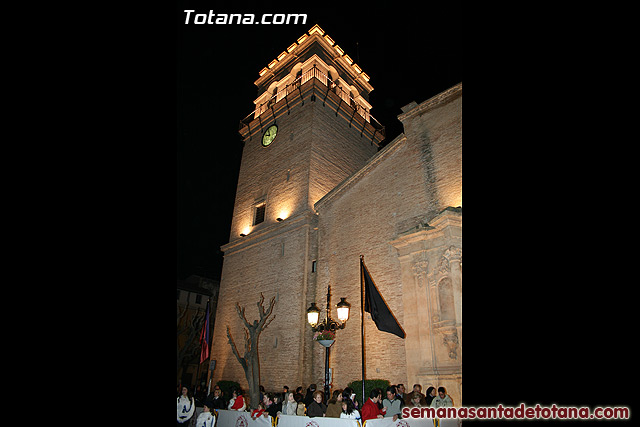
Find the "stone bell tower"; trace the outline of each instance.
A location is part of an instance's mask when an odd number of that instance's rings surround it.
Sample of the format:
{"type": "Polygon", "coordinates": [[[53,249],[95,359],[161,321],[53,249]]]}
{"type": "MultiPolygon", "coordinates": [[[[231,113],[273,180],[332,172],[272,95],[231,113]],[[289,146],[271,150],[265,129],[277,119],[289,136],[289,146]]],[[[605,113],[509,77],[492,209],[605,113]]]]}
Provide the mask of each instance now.
{"type": "Polygon", "coordinates": [[[384,136],[384,129],[371,115],[369,76],[316,24],[280,53],[260,72],[255,84],[258,90],[254,111],[241,121],[239,131],[244,144],[229,242],[222,246],[224,258],[212,354],[217,363],[212,381],[235,380],[246,387],[244,372],[231,351],[226,334],[227,325],[240,351],[243,347],[244,332],[235,308],[236,302],[246,308],[246,317],[250,322],[258,318],[256,305],[262,292],[266,300],[276,296],[275,318],[260,337],[259,348],[261,382],[267,390],[313,382],[311,366],[312,350],[312,333],[306,321],[306,309],[316,294],[317,220],[314,204],[367,162],[375,153],[384,136]]]}

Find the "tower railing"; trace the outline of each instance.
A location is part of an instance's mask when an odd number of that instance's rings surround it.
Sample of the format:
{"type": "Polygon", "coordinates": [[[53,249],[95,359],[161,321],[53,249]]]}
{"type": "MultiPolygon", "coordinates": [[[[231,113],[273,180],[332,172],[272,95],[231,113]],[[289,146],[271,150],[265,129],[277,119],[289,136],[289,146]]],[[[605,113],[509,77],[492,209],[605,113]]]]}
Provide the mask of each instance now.
{"type": "Polygon", "coordinates": [[[240,127],[242,128],[254,119],[258,118],[263,112],[267,111],[270,107],[297,90],[302,85],[311,79],[314,78],[329,88],[329,90],[338,95],[342,100],[353,108],[361,116],[368,122],[378,129],[384,128],[370,113],[369,108],[357,102],[353,97],[350,92],[345,90],[341,87],[333,80],[314,65],[312,68],[297,76],[294,81],[288,84],[283,88],[274,93],[268,100],[261,104],[244,118],[240,122],[240,127]]]}

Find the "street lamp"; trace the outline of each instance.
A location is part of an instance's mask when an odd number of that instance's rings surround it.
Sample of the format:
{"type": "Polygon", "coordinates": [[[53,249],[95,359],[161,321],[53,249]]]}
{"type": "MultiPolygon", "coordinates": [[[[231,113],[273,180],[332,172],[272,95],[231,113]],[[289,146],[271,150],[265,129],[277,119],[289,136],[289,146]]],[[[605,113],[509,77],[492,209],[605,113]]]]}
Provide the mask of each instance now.
{"type": "MultiPolygon", "coordinates": [[[[350,303],[346,302],[346,297],[342,298],[337,305],[338,323],[331,318],[331,309],[330,302],[331,295],[329,283],[327,295],[326,318],[319,324],[319,318],[320,310],[313,301],[307,311],[307,319],[314,332],[322,332],[326,330],[334,333],[338,328],[343,330],[349,317],[350,303]]],[[[325,348],[325,375],[324,388],[325,402],[329,401],[329,351],[333,341],[327,343],[321,343],[325,348]]]]}
{"type": "Polygon", "coordinates": [[[319,316],[320,311],[316,305],[314,301],[310,307],[307,311],[308,322],[311,326],[313,328],[318,324],[319,316]]]}
{"type": "Polygon", "coordinates": [[[350,304],[346,301],[346,297],[343,297],[337,305],[337,311],[338,319],[344,324],[348,320],[349,316],[350,304]]]}

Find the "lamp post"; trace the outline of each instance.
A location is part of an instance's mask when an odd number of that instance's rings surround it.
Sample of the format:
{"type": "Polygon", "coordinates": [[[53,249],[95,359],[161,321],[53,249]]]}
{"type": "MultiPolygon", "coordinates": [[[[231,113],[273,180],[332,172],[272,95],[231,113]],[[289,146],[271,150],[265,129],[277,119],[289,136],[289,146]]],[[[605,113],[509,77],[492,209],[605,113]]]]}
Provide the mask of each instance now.
{"type": "MultiPolygon", "coordinates": [[[[343,330],[349,317],[350,303],[346,302],[346,297],[342,298],[337,305],[338,323],[331,318],[331,309],[330,302],[331,295],[329,283],[327,293],[326,318],[319,324],[319,318],[320,310],[313,301],[307,311],[307,319],[314,332],[332,331],[334,334],[338,328],[343,330]]],[[[333,340],[326,340],[328,341],[319,340],[319,343],[325,347],[325,375],[324,388],[325,402],[329,401],[329,353],[330,347],[333,343],[333,340]]]]}

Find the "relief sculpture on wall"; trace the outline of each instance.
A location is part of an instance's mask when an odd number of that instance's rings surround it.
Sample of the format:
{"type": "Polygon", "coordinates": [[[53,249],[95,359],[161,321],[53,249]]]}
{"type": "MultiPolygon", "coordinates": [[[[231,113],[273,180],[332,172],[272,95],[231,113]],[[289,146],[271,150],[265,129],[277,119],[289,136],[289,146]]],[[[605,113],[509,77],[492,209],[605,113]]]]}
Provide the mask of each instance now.
{"type": "Polygon", "coordinates": [[[458,355],[457,353],[459,342],[456,324],[454,289],[454,280],[459,280],[458,274],[459,268],[452,267],[453,263],[461,264],[462,250],[454,246],[451,246],[444,251],[432,273],[429,282],[429,290],[431,297],[432,305],[431,309],[433,314],[432,319],[434,331],[443,335],[443,343],[448,349],[448,354],[450,359],[457,359],[458,355]]]}

